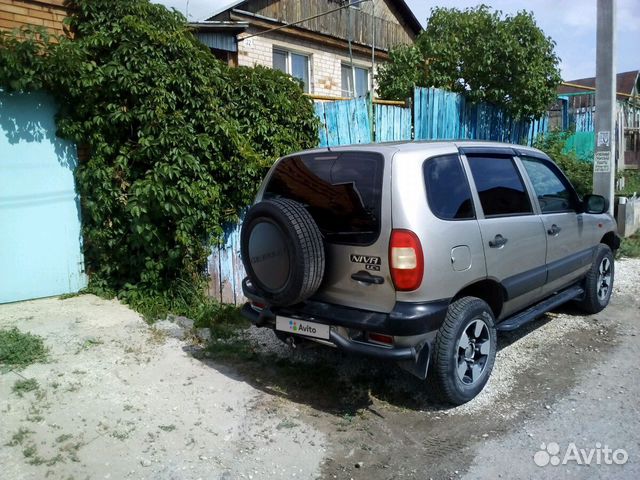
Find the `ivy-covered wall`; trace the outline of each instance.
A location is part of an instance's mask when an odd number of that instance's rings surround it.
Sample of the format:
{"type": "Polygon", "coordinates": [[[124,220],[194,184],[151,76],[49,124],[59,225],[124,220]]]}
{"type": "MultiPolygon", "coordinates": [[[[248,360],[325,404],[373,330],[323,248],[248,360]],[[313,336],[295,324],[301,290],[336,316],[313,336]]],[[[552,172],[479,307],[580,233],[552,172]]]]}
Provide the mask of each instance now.
{"type": "Polygon", "coordinates": [[[58,135],[86,148],[88,158],[78,165],[76,180],[82,206],[85,259],[93,288],[120,293],[125,298],[141,288],[148,293],[174,293],[177,285],[202,286],[209,245],[222,233],[224,223],[236,220],[238,212],[250,202],[265,171],[278,156],[317,145],[317,123],[312,102],[304,96],[299,84],[284,74],[263,68],[230,70],[192,36],[183,16],[146,0],[70,0],[70,26],[76,37],[51,39],[42,31],[24,30],[15,35],[0,31],[0,86],[17,92],[44,88],[61,104],[57,119],[58,135]]]}

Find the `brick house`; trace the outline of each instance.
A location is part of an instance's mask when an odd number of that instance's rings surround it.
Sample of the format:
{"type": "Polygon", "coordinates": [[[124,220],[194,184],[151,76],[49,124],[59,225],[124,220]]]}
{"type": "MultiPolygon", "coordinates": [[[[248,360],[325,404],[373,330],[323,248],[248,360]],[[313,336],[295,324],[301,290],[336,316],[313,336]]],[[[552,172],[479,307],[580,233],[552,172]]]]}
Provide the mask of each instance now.
{"type": "Polygon", "coordinates": [[[318,96],[343,97],[362,96],[372,87],[372,71],[377,63],[387,61],[389,50],[396,45],[413,43],[422,27],[404,0],[245,0],[235,2],[213,15],[206,21],[191,24],[200,40],[208,46],[214,55],[232,65],[247,66],[261,65],[281,70],[303,81],[305,92],[318,96]]]}
{"type": "Polygon", "coordinates": [[[9,30],[27,25],[46,27],[51,33],[58,34],[64,34],[63,21],[66,16],[66,9],[64,6],[64,0],[0,0],[0,29],[9,30]]]}

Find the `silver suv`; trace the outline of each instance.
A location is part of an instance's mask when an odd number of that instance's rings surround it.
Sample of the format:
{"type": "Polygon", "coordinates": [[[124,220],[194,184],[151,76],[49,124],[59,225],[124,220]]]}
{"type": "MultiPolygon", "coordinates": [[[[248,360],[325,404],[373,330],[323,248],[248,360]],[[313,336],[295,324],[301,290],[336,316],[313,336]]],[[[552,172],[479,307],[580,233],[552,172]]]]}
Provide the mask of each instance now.
{"type": "Polygon", "coordinates": [[[545,154],[533,148],[497,143],[463,141],[366,145],[312,150],[284,157],[271,168],[243,222],[241,238],[242,258],[247,274],[242,287],[249,302],[242,311],[255,325],[272,328],[282,340],[310,339],[348,352],[397,361],[401,366],[429,384],[429,388],[447,402],[460,405],[476,396],[485,385],[494,365],[497,330],[513,330],[571,299],[591,314],[600,311],[609,303],[614,277],[614,251],[620,246],[615,221],[609,214],[606,199],[592,194],[581,199],[563,173],[545,154]]]}

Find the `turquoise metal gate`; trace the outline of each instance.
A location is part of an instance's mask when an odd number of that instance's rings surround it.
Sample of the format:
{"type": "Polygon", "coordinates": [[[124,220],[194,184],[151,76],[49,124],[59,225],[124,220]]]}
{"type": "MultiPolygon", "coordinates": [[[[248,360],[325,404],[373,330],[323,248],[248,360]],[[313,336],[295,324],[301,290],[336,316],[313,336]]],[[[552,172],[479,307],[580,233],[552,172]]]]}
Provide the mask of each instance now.
{"type": "Polygon", "coordinates": [[[86,286],[82,248],[79,200],[75,190],[73,172],[78,162],[75,145],[57,138],[54,117],[56,110],[54,102],[43,93],[8,94],[0,92],[0,303],[43,297],[76,292],[86,286]]]}

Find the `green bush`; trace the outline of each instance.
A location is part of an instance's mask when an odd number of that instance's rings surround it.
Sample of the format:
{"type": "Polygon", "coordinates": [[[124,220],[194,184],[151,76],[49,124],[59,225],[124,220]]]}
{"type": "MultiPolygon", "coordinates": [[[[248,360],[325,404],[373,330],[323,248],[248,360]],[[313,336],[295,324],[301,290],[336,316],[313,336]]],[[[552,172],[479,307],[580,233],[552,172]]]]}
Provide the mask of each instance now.
{"type": "Polygon", "coordinates": [[[535,147],[543,151],[553,159],[568,177],[580,196],[592,193],[593,187],[593,167],[591,163],[583,162],[579,160],[577,156],[573,152],[565,153],[564,149],[567,138],[571,135],[571,132],[547,132],[546,134],[539,136],[534,144],[535,147]]]}
{"type": "Polygon", "coordinates": [[[620,248],[617,253],[619,257],[631,257],[636,258],[640,257],[640,232],[633,235],[622,239],[620,248]]]}
{"type": "Polygon", "coordinates": [[[640,171],[636,170],[626,170],[619,175],[625,177],[625,184],[624,188],[617,192],[619,195],[624,196],[630,197],[635,194],[640,196],[640,171]]]}
{"type": "Polygon", "coordinates": [[[317,127],[312,103],[290,77],[264,69],[232,70],[218,60],[191,34],[183,16],[146,0],[70,0],[70,26],[75,32],[75,39],[60,38],[54,43],[32,31],[0,35],[0,85],[13,90],[43,88],[52,93],[61,105],[57,121],[60,136],[87,147],[89,157],[81,162],[75,174],[82,207],[85,258],[93,289],[105,293],[118,293],[125,299],[179,295],[186,285],[198,293],[202,284],[209,247],[222,233],[224,223],[236,220],[239,211],[250,203],[266,169],[277,156],[317,144],[317,127]]]}

